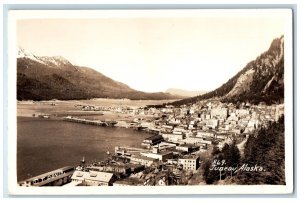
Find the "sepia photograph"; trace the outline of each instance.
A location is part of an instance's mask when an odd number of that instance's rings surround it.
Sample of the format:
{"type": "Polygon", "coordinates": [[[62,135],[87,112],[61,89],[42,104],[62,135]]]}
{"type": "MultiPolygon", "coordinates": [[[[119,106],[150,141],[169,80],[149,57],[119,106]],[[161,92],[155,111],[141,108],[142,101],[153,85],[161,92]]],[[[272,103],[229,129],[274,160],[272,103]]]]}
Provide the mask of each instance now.
{"type": "Polygon", "coordinates": [[[293,189],[293,60],[292,10],[288,9],[171,9],[167,10],[92,10],[88,11],[28,10],[10,11],[8,24],[9,126],[9,175],[8,180],[11,194],[75,194],[153,194],[157,193],[198,194],[255,194],[264,193],[268,194],[291,193],[293,189]]]}

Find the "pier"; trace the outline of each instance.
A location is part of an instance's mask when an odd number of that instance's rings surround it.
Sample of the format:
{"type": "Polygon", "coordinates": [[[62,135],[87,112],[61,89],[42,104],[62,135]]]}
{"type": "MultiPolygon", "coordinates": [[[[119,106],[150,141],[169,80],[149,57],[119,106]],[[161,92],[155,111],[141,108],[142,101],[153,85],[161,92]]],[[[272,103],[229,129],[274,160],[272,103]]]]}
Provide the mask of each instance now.
{"type": "Polygon", "coordinates": [[[65,121],[73,122],[77,123],[93,125],[99,126],[103,126],[105,127],[109,126],[113,126],[118,123],[115,121],[108,121],[94,120],[90,120],[79,118],[68,116],[62,119],[65,121]]]}
{"type": "Polygon", "coordinates": [[[56,170],[33,177],[17,183],[21,186],[29,187],[32,186],[38,187],[43,186],[61,186],[70,182],[71,181],[71,177],[75,170],[75,168],[71,166],[67,166],[56,170]]]}

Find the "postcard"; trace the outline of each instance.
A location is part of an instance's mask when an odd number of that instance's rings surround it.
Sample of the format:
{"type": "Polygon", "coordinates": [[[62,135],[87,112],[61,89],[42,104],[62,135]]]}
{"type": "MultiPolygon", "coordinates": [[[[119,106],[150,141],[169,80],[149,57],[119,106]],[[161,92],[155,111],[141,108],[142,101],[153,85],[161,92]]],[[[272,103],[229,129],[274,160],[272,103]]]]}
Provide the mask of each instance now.
{"type": "Polygon", "coordinates": [[[8,123],[8,188],[11,195],[61,195],[176,194],[287,194],[293,191],[293,63],[292,9],[183,9],[137,10],[10,10],[8,16],[8,123]]]}

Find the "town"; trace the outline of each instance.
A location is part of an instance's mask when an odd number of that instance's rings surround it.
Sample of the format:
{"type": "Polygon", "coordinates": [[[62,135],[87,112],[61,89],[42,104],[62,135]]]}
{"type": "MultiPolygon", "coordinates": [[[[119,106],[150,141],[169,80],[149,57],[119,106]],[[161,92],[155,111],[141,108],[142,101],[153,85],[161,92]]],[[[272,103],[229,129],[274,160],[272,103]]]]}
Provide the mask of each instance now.
{"type": "MultiPolygon", "coordinates": [[[[284,112],[284,104],[267,106],[264,102],[258,105],[254,105],[247,103],[241,103],[237,105],[230,103],[223,103],[218,100],[210,100],[200,101],[191,105],[182,105],[178,107],[171,105],[159,108],[151,107],[138,108],[128,107],[117,107],[81,106],[83,110],[89,109],[103,111],[107,111],[129,117],[126,121],[122,120],[114,120],[117,124],[112,126],[121,127],[132,128],[154,134],[143,140],[139,148],[127,147],[122,145],[116,146],[113,154],[107,151],[107,159],[100,161],[86,163],[83,157],[78,166],[73,169],[69,167],[54,171],[19,182],[19,186],[56,186],[60,185],[67,186],[157,186],[180,185],[197,185],[205,183],[201,176],[201,162],[210,154],[214,147],[222,149],[225,144],[231,144],[234,140],[241,152],[246,141],[250,134],[274,121],[277,121],[284,112]]],[[[85,123],[88,121],[74,118],[78,122],[80,121],[85,123]]],[[[70,116],[66,119],[70,121],[70,116]]]]}

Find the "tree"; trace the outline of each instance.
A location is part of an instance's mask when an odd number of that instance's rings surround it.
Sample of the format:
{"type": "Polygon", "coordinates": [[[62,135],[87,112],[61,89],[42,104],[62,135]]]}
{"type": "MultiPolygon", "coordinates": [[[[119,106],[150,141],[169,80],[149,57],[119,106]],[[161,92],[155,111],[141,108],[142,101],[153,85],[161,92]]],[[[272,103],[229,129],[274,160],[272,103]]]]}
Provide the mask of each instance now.
{"type": "Polygon", "coordinates": [[[204,161],[202,165],[203,173],[203,177],[207,185],[208,184],[212,184],[216,181],[218,180],[219,173],[218,171],[210,170],[212,162],[210,161],[212,160],[208,160],[204,161]]]}
{"type": "Polygon", "coordinates": [[[237,166],[240,162],[240,152],[236,145],[235,141],[233,141],[233,143],[229,145],[230,144],[225,143],[224,147],[223,147],[221,152],[224,160],[226,161],[227,166],[237,166]]]}
{"type": "Polygon", "coordinates": [[[235,181],[239,184],[281,184],[281,185],[285,184],[285,164],[284,133],[284,118],[282,115],[277,122],[270,123],[267,127],[261,129],[256,134],[249,137],[245,145],[244,156],[243,163],[247,163],[251,166],[256,165],[262,166],[265,170],[262,172],[239,172],[235,177],[235,181]]]}
{"type": "Polygon", "coordinates": [[[217,155],[221,152],[219,148],[216,146],[214,146],[211,154],[213,155],[211,156],[216,156],[217,155]]]}

